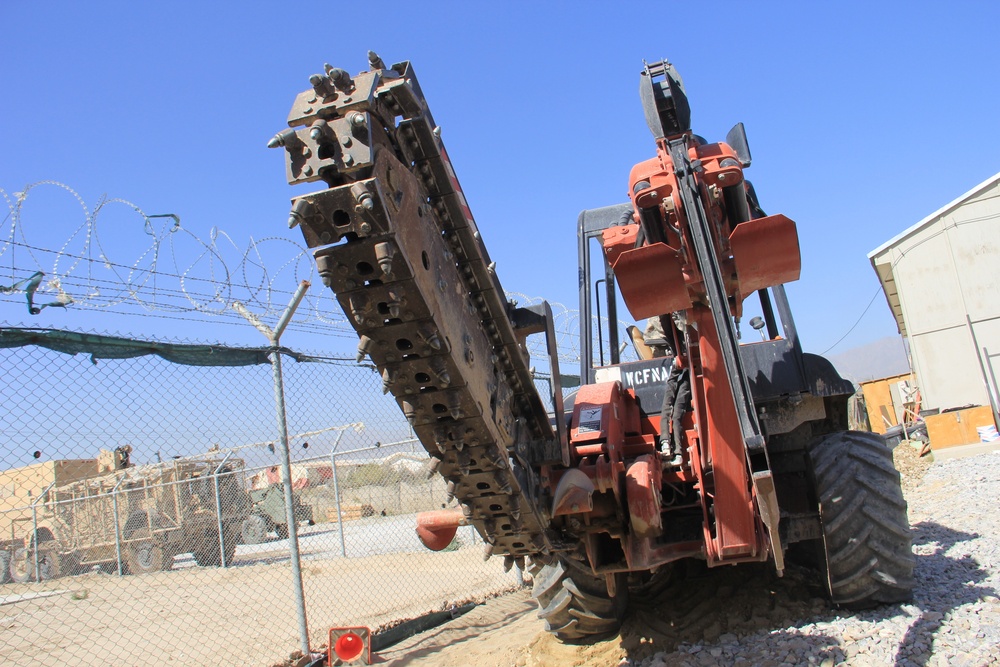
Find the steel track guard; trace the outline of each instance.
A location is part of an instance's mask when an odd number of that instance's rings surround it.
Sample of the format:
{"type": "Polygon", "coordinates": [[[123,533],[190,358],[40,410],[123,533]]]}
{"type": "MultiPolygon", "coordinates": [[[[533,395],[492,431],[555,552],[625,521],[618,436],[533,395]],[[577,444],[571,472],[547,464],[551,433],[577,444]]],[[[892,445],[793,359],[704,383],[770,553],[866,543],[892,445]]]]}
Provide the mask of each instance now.
{"type": "Polygon", "coordinates": [[[635,247],[639,233],[639,225],[617,226],[604,231],[603,247],[613,249],[608,254],[609,263],[613,270],[623,298],[631,314],[638,320],[690,308],[692,303],[684,275],[684,270],[679,249],[662,242],[635,247]]]}
{"type": "Polygon", "coordinates": [[[796,226],[792,220],[780,214],[746,221],[737,224],[729,239],[735,265],[740,295],[748,295],[760,289],[798,280],[800,276],[801,260],[796,226]]]}

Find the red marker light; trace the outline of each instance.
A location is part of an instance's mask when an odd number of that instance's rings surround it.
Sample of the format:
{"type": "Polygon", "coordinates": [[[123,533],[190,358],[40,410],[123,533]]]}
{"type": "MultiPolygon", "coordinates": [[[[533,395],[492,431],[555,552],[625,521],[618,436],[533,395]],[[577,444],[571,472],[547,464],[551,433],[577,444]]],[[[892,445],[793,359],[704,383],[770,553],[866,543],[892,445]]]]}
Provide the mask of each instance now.
{"type": "Polygon", "coordinates": [[[330,629],[329,638],[329,652],[328,661],[330,665],[340,665],[349,664],[366,665],[371,664],[371,651],[370,647],[371,631],[365,627],[336,627],[330,629]]]}

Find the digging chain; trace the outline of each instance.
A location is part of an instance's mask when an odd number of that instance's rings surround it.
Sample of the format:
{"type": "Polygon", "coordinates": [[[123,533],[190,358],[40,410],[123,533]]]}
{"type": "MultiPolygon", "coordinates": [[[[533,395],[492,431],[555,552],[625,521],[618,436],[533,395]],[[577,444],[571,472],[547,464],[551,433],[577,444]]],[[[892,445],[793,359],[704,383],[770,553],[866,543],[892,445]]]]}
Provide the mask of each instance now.
{"type": "Polygon", "coordinates": [[[370,357],[382,375],[384,391],[391,392],[432,460],[431,464],[448,482],[448,501],[458,499],[467,522],[474,525],[487,543],[486,554],[508,554],[508,565],[529,555],[547,561],[555,539],[545,531],[549,519],[534,501],[532,467],[510,453],[552,451],[553,431],[533,382],[523,338],[529,332],[515,328],[515,308],[506,299],[414,73],[407,61],[387,68],[378,56],[369,52],[370,70],[353,77],[334,67],[311,77],[312,88],[298,95],[288,118],[289,128],[272,138],[268,146],[285,148],[288,183],[324,181],[328,189],[293,198],[289,226],[298,226],[314,254],[323,283],[332,289],[359,336],[358,361],[370,357]]]}

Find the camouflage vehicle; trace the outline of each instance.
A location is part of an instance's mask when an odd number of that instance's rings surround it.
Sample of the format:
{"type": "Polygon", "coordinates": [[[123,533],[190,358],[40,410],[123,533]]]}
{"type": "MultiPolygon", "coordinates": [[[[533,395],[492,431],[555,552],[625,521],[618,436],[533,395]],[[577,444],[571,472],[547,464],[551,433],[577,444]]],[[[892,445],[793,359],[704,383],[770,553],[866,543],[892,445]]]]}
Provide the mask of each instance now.
{"type": "Polygon", "coordinates": [[[16,582],[49,579],[78,572],[100,565],[104,570],[138,574],[170,569],[177,554],[191,552],[199,565],[222,565],[232,561],[242,522],[248,516],[250,504],[243,485],[243,460],[231,458],[183,458],[155,464],[134,466],[129,463],[130,446],[103,453],[99,459],[58,460],[0,472],[0,559],[8,564],[0,576],[0,582],[10,579],[16,582]]]}
{"type": "MultiPolygon", "coordinates": [[[[258,489],[251,489],[249,493],[251,508],[250,515],[243,521],[241,529],[242,543],[250,545],[263,542],[269,532],[274,532],[279,539],[286,539],[289,535],[283,484],[279,483],[258,489]]],[[[300,502],[297,495],[293,495],[294,502],[293,507],[296,525],[313,525],[313,507],[300,502]]]]}

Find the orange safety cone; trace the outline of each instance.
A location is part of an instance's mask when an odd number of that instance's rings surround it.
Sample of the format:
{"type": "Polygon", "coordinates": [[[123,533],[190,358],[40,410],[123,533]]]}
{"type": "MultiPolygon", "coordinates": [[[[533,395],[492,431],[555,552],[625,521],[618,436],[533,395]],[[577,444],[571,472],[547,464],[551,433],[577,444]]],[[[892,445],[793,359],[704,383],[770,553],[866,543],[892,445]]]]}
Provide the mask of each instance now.
{"type": "Polygon", "coordinates": [[[371,665],[371,630],[366,627],[336,627],[330,629],[329,636],[328,663],[331,667],[337,665],[371,665]]]}

